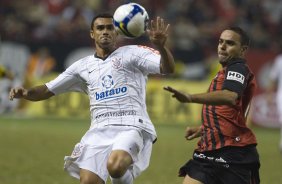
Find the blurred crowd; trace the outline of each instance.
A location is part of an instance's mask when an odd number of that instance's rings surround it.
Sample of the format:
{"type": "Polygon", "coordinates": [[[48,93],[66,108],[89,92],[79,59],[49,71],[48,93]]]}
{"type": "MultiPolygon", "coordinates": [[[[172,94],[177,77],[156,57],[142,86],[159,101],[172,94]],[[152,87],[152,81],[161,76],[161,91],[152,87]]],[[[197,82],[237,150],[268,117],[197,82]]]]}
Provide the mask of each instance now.
{"type": "MultiPolygon", "coordinates": [[[[278,42],[281,42],[282,24],[282,0],[137,0],[133,2],[139,3],[145,7],[149,14],[150,18],[161,16],[171,24],[171,35],[170,44],[177,61],[186,64],[197,63],[204,60],[215,52],[218,35],[223,29],[229,26],[236,25],[240,26],[246,30],[251,35],[252,39],[251,47],[257,49],[272,49],[274,50],[278,48],[278,42]]],[[[92,46],[89,34],[90,24],[93,17],[98,13],[107,11],[113,13],[118,6],[124,3],[131,2],[127,0],[0,0],[0,35],[2,41],[15,41],[29,45],[35,51],[39,49],[37,47],[45,46],[52,50],[52,46],[57,50],[61,50],[59,55],[55,54],[57,61],[65,57],[61,55],[68,53],[73,48],[92,46]]],[[[140,41],[148,41],[144,36],[140,41]]]]}
{"type": "MultiPolygon", "coordinates": [[[[104,12],[114,13],[117,7],[124,3],[133,2],[141,4],[147,11],[151,19],[160,16],[170,23],[170,38],[168,42],[176,61],[176,73],[170,77],[192,80],[203,80],[214,77],[219,67],[216,52],[219,34],[225,28],[231,26],[239,26],[248,32],[251,37],[251,53],[248,60],[257,76],[259,87],[259,92],[263,91],[263,86],[267,86],[269,69],[273,59],[278,53],[282,53],[282,0],[137,0],[133,1],[125,0],[0,0],[0,102],[0,113],[9,112],[17,107],[20,109],[25,106],[17,101],[8,101],[8,94],[11,86],[31,86],[45,77],[51,77],[54,72],[61,72],[76,60],[93,52],[93,43],[89,36],[90,25],[93,17],[99,13],[104,12]],[[12,78],[7,77],[9,72],[13,74],[12,78]]],[[[121,44],[150,44],[146,35],[136,39],[121,39],[121,44]]],[[[257,109],[263,109],[263,112],[269,107],[259,104],[257,109]]],[[[268,122],[260,116],[257,117],[264,122],[268,122]]],[[[255,113],[259,115],[264,113],[255,113]]]]}

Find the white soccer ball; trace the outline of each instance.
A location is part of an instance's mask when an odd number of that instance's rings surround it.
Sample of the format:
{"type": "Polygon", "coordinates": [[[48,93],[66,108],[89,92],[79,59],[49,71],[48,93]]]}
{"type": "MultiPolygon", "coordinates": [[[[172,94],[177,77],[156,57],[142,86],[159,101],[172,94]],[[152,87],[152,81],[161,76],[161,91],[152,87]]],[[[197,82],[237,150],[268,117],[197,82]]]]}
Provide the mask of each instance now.
{"type": "Polygon", "coordinates": [[[125,36],[128,37],[133,38],[141,36],[146,31],[147,25],[149,18],[148,14],[144,7],[136,3],[129,3],[120,6],[117,8],[113,16],[114,21],[114,25],[116,29],[120,34],[125,36]]]}

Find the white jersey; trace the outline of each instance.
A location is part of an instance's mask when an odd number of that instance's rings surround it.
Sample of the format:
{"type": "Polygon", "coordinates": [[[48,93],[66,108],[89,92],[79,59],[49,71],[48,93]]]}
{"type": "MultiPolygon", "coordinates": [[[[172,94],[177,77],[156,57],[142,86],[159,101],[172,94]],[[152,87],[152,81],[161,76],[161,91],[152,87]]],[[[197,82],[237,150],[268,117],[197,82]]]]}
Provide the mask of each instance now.
{"type": "Polygon", "coordinates": [[[104,60],[94,55],[88,56],[77,61],[68,68],[55,79],[45,84],[49,90],[56,95],[64,92],[75,91],[84,92],[88,94],[90,99],[91,125],[91,128],[101,127],[109,125],[128,125],[141,128],[153,135],[154,139],[157,136],[153,125],[148,115],[145,104],[147,75],[150,73],[160,73],[160,54],[154,49],[144,46],[131,45],[129,46],[124,46],[117,49],[106,58],[104,60]]]}
{"type": "MultiPolygon", "coordinates": [[[[274,63],[270,72],[270,77],[273,81],[277,81],[278,82],[277,97],[277,105],[280,122],[282,125],[282,71],[282,54],[280,55],[279,55],[275,58],[274,63]]],[[[281,141],[281,147],[282,145],[282,139],[281,141]]],[[[282,129],[281,130],[282,132],[282,129]]]]}
{"type": "Polygon", "coordinates": [[[282,71],[281,73],[282,69],[282,53],[281,55],[277,56],[274,61],[274,63],[270,72],[270,78],[273,80],[278,82],[278,92],[282,93],[282,71]]]}

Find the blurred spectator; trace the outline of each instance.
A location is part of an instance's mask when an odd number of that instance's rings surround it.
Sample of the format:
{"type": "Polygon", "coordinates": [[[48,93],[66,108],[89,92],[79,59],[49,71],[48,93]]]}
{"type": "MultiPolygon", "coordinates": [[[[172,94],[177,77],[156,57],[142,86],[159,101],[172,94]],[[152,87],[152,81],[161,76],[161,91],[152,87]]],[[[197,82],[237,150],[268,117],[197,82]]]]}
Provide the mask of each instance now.
{"type": "Polygon", "coordinates": [[[51,55],[48,49],[49,48],[43,47],[41,48],[39,48],[35,53],[31,54],[31,56],[28,62],[27,71],[27,75],[28,79],[39,79],[46,75],[50,73],[55,66],[56,64],[55,60],[51,55]]]}
{"type": "Polygon", "coordinates": [[[176,60],[180,60],[184,63],[188,64],[189,63],[200,61],[204,58],[203,53],[197,42],[197,41],[200,37],[200,34],[198,28],[192,23],[190,19],[184,17],[180,17],[174,25],[173,40],[173,48],[176,60]]]}
{"type": "Polygon", "coordinates": [[[251,44],[254,48],[265,49],[270,48],[270,42],[269,40],[271,39],[269,34],[265,34],[266,31],[264,26],[259,22],[254,22],[253,25],[250,30],[250,34],[251,34],[253,38],[257,38],[252,40],[251,44]]]}
{"type": "Polygon", "coordinates": [[[55,41],[61,38],[58,36],[58,32],[57,30],[59,23],[60,23],[62,14],[65,9],[69,3],[69,0],[40,0],[42,1],[37,1],[37,5],[35,6],[42,6],[43,8],[44,13],[42,13],[42,16],[38,16],[42,19],[40,24],[36,26],[35,30],[32,35],[35,40],[42,41],[55,41]]]}
{"type": "Polygon", "coordinates": [[[4,66],[5,65],[0,64],[0,114],[5,112],[9,111],[11,107],[11,103],[7,100],[9,92],[11,88],[11,82],[13,81],[14,77],[14,75],[12,71],[4,66]]]}
{"type": "MultiPolygon", "coordinates": [[[[210,57],[215,50],[214,46],[221,30],[229,26],[240,26],[246,30],[251,36],[252,44],[252,48],[266,50],[277,48],[277,38],[281,37],[282,25],[282,0],[177,0],[173,1],[165,0],[137,0],[133,2],[139,3],[144,6],[149,14],[150,18],[160,15],[168,20],[172,27],[171,31],[172,35],[172,50],[174,50],[175,58],[180,60],[186,64],[191,62],[199,63],[203,62],[203,58],[210,57]]],[[[75,49],[79,47],[89,47],[92,43],[88,40],[89,27],[92,17],[98,12],[108,12],[113,13],[119,5],[133,1],[127,0],[116,1],[112,0],[26,0],[18,1],[0,0],[0,32],[1,38],[5,41],[11,41],[20,42],[29,45],[60,45],[75,49]]],[[[124,42],[132,44],[135,40],[138,45],[138,39],[130,40],[125,38],[124,42]]],[[[61,55],[65,54],[70,51],[66,49],[61,52],[61,55]]],[[[139,39],[144,41],[144,36],[139,39]]],[[[65,58],[65,56],[58,56],[61,58],[65,58]]],[[[62,59],[56,59],[62,62],[62,59]]]]}
{"type": "Polygon", "coordinates": [[[277,108],[279,116],[279,122],[281,126],[281,130],[280,139],[279,148],[282,154],[282,71],[282,43],[280,53],[275,59],[271,70],[270,73],[270,83],[269,90],[268,92],[270,96],[270,100],[272,100],[276,101],[277,108]],[[274,93],[275,95],[276,100],[273,98],[272,97],[274,93]]]}
{"type": "Polygon", "coordinates": [[[22,85],[24,81],[26,70],[27,62],[30,55],[29,49],[28,49],[27,45],[10,42],[1,42],[0,45],[0,65],[5,67],[4,68],[2,67],[0,76],[7,76],[0,80],[0,114],[5,112],[9,112],[17,108],[20,102],[21,101],[15,101],[11,102],[8,97],[9,95],[10,88],[15,86],[22,85]]]}
{"type": "Polygon", "coordinates": [[[282,22],[282,1],[280,0],[263,0],[262,3],[262,5],[268,16],[269,20],[272,24],[277,25],[282,22]]]}
{"type": "Polygon", "coordinates": [[[59,37],[62,42],[69,42],[73,43],[73,38],[76,38],[75,42],[80,42],[85,43],[89,41],[89,34],[85,34],[83,33],[89,32],[92,19],[94,16],[94,12],[85,4],[85,0],[79,0],[81,1],[73,0],[71,4],[65,8],[63,12],[62,11],[62,16],[57,28],[56,27],[57,31],[59,37]]]}
{"type": "Polygon", "coordinates": [[[12,80],[14,79],[14,74],[11,72],[13,71],[11,71],[3,66],[3,65],[0,64],[0,79],[5,78],[12,80]]]}

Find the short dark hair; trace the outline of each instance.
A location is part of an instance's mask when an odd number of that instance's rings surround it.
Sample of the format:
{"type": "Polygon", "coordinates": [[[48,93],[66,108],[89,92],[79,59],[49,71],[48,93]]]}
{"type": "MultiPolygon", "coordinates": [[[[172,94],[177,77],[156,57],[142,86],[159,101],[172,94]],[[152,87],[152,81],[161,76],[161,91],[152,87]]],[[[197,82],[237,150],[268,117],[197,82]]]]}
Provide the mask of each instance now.
{"type": "Polygon", "coordinates": [[[230,27],[225,30],[230,30],[235,32],[240,35],[241,39],[241,45],[248,46],[250,45],[250,37],[248,35],[242,28],[238,27],[230,27]]]}
{"type": "Polygon", "coordinates": [[[91,29],[92,31],[93,29],[93,25],[96,19],[101,18],[112,18],[113,20],[113,15],[109,13],[101,13],[99,14],[98,14],[94,17],[93,18],[91,22],[91,27],[90,25],[91,29]]]}

